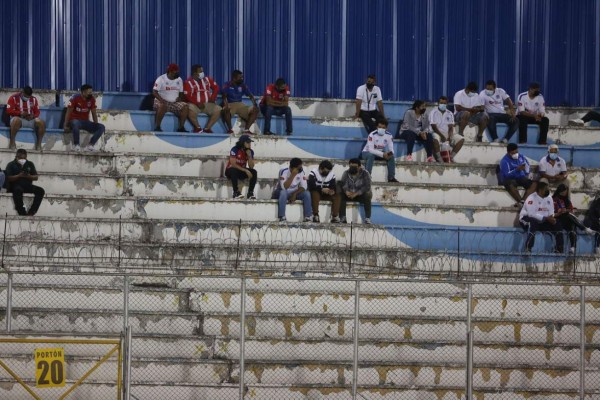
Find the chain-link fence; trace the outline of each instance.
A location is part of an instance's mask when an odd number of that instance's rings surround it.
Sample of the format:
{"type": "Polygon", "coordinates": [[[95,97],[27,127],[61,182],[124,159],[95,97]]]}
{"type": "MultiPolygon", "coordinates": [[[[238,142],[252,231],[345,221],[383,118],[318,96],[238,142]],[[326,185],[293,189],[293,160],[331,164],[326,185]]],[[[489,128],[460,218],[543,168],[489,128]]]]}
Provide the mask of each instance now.
{"type": "MultiPolygon", "coordinates": [[[[45,272],[0,274],[0,314],[6,338],[19,338],[40,336],[114,338],[130,332],[131,340],[123,362],[125,398],[146,399],[329,399],[431,398],[462,399],[592,398],[600,392],[598,345],[600,285],[500,281],[495,283],[453,280],[345,279],[329,277],[248,275],[232,276],[189,275],[53,274],[45,272]]],[[[20,372],[32,386],[35,369],[0,341],[0,354],[7,355],[6,363],[21,363],[20,372]]],[[[27,398],[11,376],[0,375],[0,398],[27,398]]],[[[99,354],[85,354],[65,348],[67,369],[100,358],[99,354]]],[[[86,387],[114,388],[117,383],[104,373],[86,387]]]]}

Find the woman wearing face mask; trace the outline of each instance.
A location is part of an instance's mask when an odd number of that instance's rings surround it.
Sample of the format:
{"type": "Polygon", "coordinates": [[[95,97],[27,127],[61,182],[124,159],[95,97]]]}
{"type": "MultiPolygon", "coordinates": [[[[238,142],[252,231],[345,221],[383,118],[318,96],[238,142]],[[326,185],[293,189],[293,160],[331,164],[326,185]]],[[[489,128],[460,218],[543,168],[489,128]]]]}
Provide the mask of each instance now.
{"type": "Polygon", "coordinates": [[[540,160],[538,169],[540,178],[546,178],[552,186],[563,184],[569,187],[568,175],[565,160],[558,155],[559,149],[556,144],[553,144],[548,147],[548,154],[540,160]]]}
{"type": "Polygon", "coordinates": [[[433,136],[429,131],[429,122],[425,115],[426,108],[425,106],[425,102],[421,100],[416,100],[410,109],[405,112],[402,124],[400,128],[401,132],[397,135],[396,139],[402,139],[406,141],[407,149],[407,154],[406,161],[412,161],[413,159],[412,154],[415,141],[419,142],[424,146],[427,156],[427,162],[434,162],[433,153],[433,136]]]}
{"type": "Polygon", "coordinates": [[[569,196],[569,190],[568,186],[564,184],[560,184],[557,188],[553,195],[554,211],[556,218],[561,224],[563,226],[564,230],[568,232],[570,244],[569,254],[574,254],[575,252],[577,239],[576,228],[578,228],[589,234],[594,234],[593,230],[584,226],[573,214],[573,206],[569,196]]]}

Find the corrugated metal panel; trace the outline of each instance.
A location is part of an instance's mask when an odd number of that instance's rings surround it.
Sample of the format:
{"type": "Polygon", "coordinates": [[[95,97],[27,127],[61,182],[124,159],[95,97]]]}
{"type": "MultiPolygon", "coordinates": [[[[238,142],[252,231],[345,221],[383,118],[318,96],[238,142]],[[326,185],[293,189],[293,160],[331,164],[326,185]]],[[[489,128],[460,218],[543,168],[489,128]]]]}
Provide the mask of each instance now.
{"type": "Polygon", "coordinates": [[[524,90],[530,80],[540,81],[549,104],[596,105],[600,104],[600,0],[565,1],[561,0],[327,0],[145,0],[25,0],[20,2],[0,0],[3,23],[0,27],[0,86],[15,87],[30,84],[37,88],[76,89],[86,81],[101,91],[149,91],[154,80],[170,62],[178,62],[187,76],[191,64],[200,63],[220,83],[226,81],[234,68],[242,69],[252,90],[258,94],[279,75],[287,78],[295,96],[353,98],[357,87],[370,72],[376,74],[385,98],[395,100],[434,99],[443,94],[451,96],[471,79],[482,85],[492,77],[513,96],[524,90]]]}

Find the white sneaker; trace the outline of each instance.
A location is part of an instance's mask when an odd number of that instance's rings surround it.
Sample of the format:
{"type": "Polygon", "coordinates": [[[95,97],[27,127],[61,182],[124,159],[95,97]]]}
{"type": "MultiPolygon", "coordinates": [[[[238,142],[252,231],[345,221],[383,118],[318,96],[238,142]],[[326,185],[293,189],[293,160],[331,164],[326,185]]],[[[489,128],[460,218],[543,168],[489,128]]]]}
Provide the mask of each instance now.
{"type": "Polygon", "coordinates": [[[586,234],[592,235],[596,233],[595,231],[590,228],[586,228],[585,231],[586,234]]]}
{"type": "Polygon", "coordinates": [[[572,126],[584,126],[585,124],[585,123],[582,119],[578,118],[576,119],[572,119],[568,121],[568,124],[572,126]]]}
{"type": "Polygon", "coordinates": [[[86,152],[95,152],[96,150],[96,149],[93,145],[89,145],[84,148],[85,153],[86,152]]]}
{"type": "Polygon", "coordinates": [[[80,145],[74,145],[73,147],[73,151],[78,152],[82,151],[81,150],[81,149],[80,145]]]}
{"type": "Polygon", "coordinates": [[[493,139],[493,143],[500,143],[500,139],[495,139],[494,141],[493,139]]]}
{"type": "Polygon", "coordinates": [[[569,252],[569,254],[575,254],[575,247],[570,247],[569,252]]]}
{"type": "Polygon", "coordinates": [[[508,140],[506,139],[502,139],[501,142],[503,144],[507,144],[508,142],[508,140]]]}
{"type": "Polygon", "coordinates": [[[599,247],[595,249],[595,253],[596,255],[600,255],[600,247],[599,247]]]}
{"type": "Polygon", "coordinates": [[[365,218],[364,220],[364,224],[371,224],[371,222],[370,218],[365,218]]]}

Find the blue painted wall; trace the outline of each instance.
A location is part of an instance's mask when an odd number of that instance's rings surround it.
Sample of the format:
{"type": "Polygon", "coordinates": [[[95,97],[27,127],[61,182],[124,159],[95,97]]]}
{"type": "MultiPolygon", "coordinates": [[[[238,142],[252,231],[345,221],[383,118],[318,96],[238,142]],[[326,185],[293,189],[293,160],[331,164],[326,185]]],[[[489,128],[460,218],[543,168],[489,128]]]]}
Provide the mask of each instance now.
{"type": "Polygon", "coordinates": [[[245,70],[247,84],[259,95],[267,84],[282,75],[290,81],[294,96],[351,98],[368,73],[376,74],[386,100],[436,99],[441,94],[452,95],[471,79],[482,85],[489,78],[493,78],[514,97],[533,79],[540,82],[549,105],[600,105],[600,0],[325,0],[0,0],[0,87],[17,87],[28,84],[37,88],[74,89],[87,82],[104,91],[149,91],[154,80],[170,62],[180,63],[186,76],[192,63],[202,63],[208,73],[222,84],[234,68],[245,70]]]}

